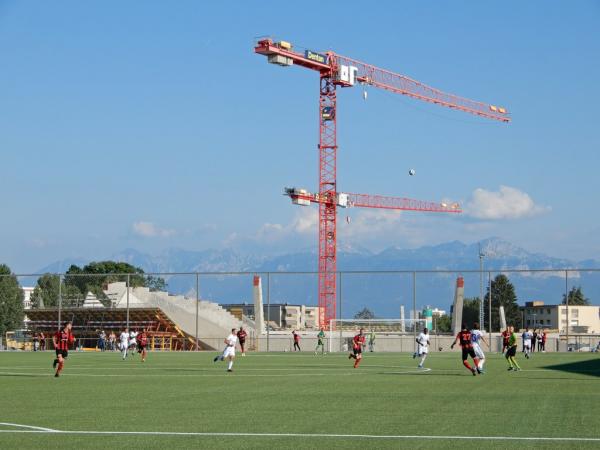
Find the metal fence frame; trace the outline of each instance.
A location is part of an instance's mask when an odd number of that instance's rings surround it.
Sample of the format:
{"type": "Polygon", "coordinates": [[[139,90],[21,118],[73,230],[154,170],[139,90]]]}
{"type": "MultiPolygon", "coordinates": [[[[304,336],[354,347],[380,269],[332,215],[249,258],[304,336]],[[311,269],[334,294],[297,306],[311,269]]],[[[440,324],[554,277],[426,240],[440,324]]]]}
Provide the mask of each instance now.
{"type": "MultiPolygon", "coordinates": [[[[488,277],[488,326],[491,331],[492,310],[491,305],[491,285],[493,276],[501,274],[538,273],[564,273],[565,284],[566,312],[567,327],[564,335],[566,342],[570,343],[569,328],[569,273],[582,272],[600,274],[600,269],[592,268],[529,269],[485,269],[481,269],[405,270],[359,270],[337,271],[338,281],[338,319],[343,319],[343,282],[344,276],[355,275],[395,274],[404,276],[411,275],[412,281],[412,304],[413,317],[417,316],[417,294],[418,276],[426,274],[480,274],[480,292],[483,292],[483,280],[486,273],[488,277]]],[[[56,326],[60,328],[62,307],[62,283],[65,277],[102,277],[111,276],[126,277],[127,307],[127,324],[129,328],[129,293],[131,285],[131,276],[155,276],[159,277],[182,276],[195,276],[196,317],[195,338],[196,343],[195,350],[199,351],[198,308],[200,297],[201,277],[230,276],[247,276],[258,275],[266,278],[266,305],[270,306],[271,294],[271,276],[318,275],[318,271],[240,271],[198,272],[160,272],[126,273],[67,274],[63,273],[41,273],[0,275],[2,277],[31,278],[46,275],[59,277],[58,318],[56,326]]],[[[266,350],[269,351],[270,332],[267,326],[266,335],[266,350]]],[[[267,324],[270,320],[270,308],[267,308],[267,324]]]]}

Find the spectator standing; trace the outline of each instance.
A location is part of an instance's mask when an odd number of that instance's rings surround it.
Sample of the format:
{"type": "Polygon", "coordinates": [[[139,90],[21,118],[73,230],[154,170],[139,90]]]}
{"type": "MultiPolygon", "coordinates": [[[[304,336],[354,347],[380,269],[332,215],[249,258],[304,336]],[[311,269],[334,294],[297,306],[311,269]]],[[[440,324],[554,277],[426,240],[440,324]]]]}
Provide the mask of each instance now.
{"type": "Polygon", "coordinates": [[[545,352],[545,347],[547,338],[547,334],[546,331],[543,331],[541,341],[541,351],[544,352],[545,352]]]}
{"type": "Polygon", "coordinates": [[[532,353],[535,352],[536,347],[536,343],[538,339],[538,334],[536,329],[534,329],[532,336],[532,340],[531,351],[532,353]]]}
{"type": "Polygon", "coordinates": [[[116,337],[116,333],[115,335],[114,330],[112,330],[109,335],[109,348],[111,351],[115,351],[116,337]]]}
{"type": "Polygon", "coordinates": [[[105,334],[104,330],[101,330],[99,334],[98,345],[99,350],[101,351],[105,351],[106,345],[106,332],[105,334]]]}

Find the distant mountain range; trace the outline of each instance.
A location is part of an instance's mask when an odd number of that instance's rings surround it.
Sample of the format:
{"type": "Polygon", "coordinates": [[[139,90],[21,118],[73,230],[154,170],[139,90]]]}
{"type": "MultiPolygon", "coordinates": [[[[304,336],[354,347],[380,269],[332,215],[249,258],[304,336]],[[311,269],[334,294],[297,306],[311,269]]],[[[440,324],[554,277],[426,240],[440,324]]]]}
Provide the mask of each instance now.
{"type": "MultiPolygon", "coordinates": [[[[479,270],[479,243],[470,244],[455,241],[413,249],[389,248],[376,254],[363,248],[345,247],[338,249],[338,270],[343,271],[381,272],[377,273],[344,273],[341,280],[342,314],[346,319],[366,305],[380,317],[398,317],[401,304],[409,311],[413,303],[412,273],[388,273],[394,271],[426,271],[431,270],[450,271],[436,274],[422,273],[417,274],[417,308],[427,305],[448,309],[453,299],[455,279],[460,273],[465,279],[465,296],[474,297],[479,295],[480,274],[460,271],[479,270]]],[[[270,257],[242,254],[230,249],[197,251],[170,249],[154,256],[130,248],[105,258],[127,262],[148,272],[163,273],[185,272],[220,273],[200,276],[200,292],[202,297],[222,303],[252,302],[251,274],[271,272],[268,281],[265,274],[263,281],[265,302],[268,296],[273,304],[282,302],[312,304],[317,304],[317,279],[315,274],[298,274],[293,272],[314,272],[318,269],[316,249],[270,257]],[[248,275],[223,275],[222,272],[248,272],[248,275]],[[267,290],[269,280],[272,286],[267,290]]],[[[484,271],[552,269],[576,268],[581,269],[600,268],[600,262],[595,260],[577,261],[550,257],[539,253],[532,253],[500,238],[490,238],[481,242],[481,250],[484,255],[484,271]]],[[[538,299],[553,304],[560,302],[565,290],[564,273],[530,273],[508,274],[516,289],[520,302],[538,299]]],[[[582,272],[570,273],[569,285],[581,285],[586,296],[596,303],[600,297],[600,273],[582,272]]],[[[195,291],[195,276],[173,275],[166,277],[171,293],[189,293],[195,291]]],[[[38,273],[53,272],[64,272],[71,264],[84,265],[88,262],[80,259],[70,259],[56,262],[39,270],[38,273]]],[[[487,287],[487,272],[484,281],[487,287]]]]}

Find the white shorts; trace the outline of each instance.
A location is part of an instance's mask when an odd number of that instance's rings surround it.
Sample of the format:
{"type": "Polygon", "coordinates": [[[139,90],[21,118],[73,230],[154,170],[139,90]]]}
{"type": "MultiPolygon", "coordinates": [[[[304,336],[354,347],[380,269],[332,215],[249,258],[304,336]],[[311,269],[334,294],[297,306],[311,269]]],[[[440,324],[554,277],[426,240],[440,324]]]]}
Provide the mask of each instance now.
{"type": "Polygon", "coordinates": [[[121,350],[124,350],[128,348],[128,343],[124,342],[120,342],[120,345],[119,346],[121,350]]]}
{"type": "Polygon", "coordinates": [[[524,347],[528,348],[527,347],[531,348],[531,341],[529,340],[525,340],[524,343],[524,347]]]}
{"type": "Polygon", "coordinates": [[[418,345],[418,353],[419,355],[423,354],[427,354],[428,352],[428,346],[426,346],[418,345]]]}
{"type": "Polygon", "coordinates": [[[479,344],[475,343],[473,343],[473,349],[477,358],[482,359],[486,358],[485,357],[484,353],[479,344]]]}
{"type": "Polygon", "coordinates": [[[231,346],[227,346],[223,353],[223,358],[226,358],[230,356],[233,357],[235,357],[235,347],[231,346]]]}

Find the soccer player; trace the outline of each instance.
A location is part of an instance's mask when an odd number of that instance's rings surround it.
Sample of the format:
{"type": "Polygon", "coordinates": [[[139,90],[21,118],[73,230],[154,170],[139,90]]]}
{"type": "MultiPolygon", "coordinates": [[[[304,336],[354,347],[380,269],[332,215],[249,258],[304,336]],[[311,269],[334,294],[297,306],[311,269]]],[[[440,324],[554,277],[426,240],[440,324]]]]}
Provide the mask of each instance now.
{"type": "Polygon", "coordinates": [[[525,331],[522,335],[523,340],[524,352],[526,358],[529,359],[530,357],[532,342],[532,334],[527,327],[525,331]]]}
{"type": "Polygon", "coordinates": [[[479,360],[478,368],[480,369],[481,373],[483,373],[483,367],[485,360],[485,356],[483,351],[479,343],[482,342],[487,345],[488,345],[484,337],[482,332],[480,330],[480,326],[478,322],[474,322],[473,329],[471,332],[471,340],[475,354],[479,360]]]}
{"type": "Polygon", "coordinates": [[[120,342],[119,347],[121,351],[123,361],[127,356],[127,352],[129,345],[129,336],[128,328],[125,328],[122,332],[119,337],[120,342]]]}
{"type": "Polygon", "coordinates": [[[501,334],[503,342],[502,353],[504,354],[506,349],[508,348],[508,342],[510,335],[509,328],[507,327],[501,334]]]}
{"type": "Polygon", "coordinates": [[[216,357],[213,361],[228,359],[228,366],[227,371],[232,373],[233,361],[235,358],[235,346],[237,342],[237,337],[236,330],[237,329],[233,328],[230,335],[224,340],[226,347],[222,355],[216,357]]]}
{"type": "Polygon", "coordinates": [[[462,351],[462,356],[463,364],[466,368],[472,372],[473,376],[476,376],[477,373],[481,374],[481,370],[479,368],[479,360],[474,351],[473,348],[471,336],[471,332],[467,328],[466,324],[462,324],[461,330],[457,335],[454,342],[450,345],[452,350],[458,341],[462,351]],[[468,360],[468,356],[471,356],[475,365],[474,369],[469,363],[468,360]]]}
{"type": "Polygon", "coordinates": [[[135,353],[137,342],[136,338],[138,334],[138,332],[134,330],[131,330],[129,336],[129,348],[130,352],[129,353],[130,355],[134,355],[135,353]]]}
{"type": "Polygon", "coordinates": [[[515,359],[517,348],[517,336],[514,332],[514,328],[512,326],[508,327],[509,334],[508,348],[506,352],[506,358],[509,365],[508,371],[520,371],[521,369],[515,359]]]}
{"type": "Polygon", "coordinates": [[[293,345],[294,351],[301,351],[299,344],[300,338],[300,336],[294,329],[292,333],[293,335],[294,344],[293,345]]]}
{"type": "Polygon", "coordinates": [[[73,344],[75,340],[71,330],[72,330],[72,322],[66,322],[61,329],[56,332],[53,337],[53,342],[56,354],[56,359],[54,359],[53,366],[56,370],[55,377],[59,377],[60,373],[63,369],[65,360],[68,356],[69,345],[73,344]]]}
{"type": "Polygon", "coordinates": [[[238,341],[242,352],[242,356],[245,356],[245,341],[247,336],[247,332],[240,326],[240,328],[237,334],[238,341]]]}
{"type": "Polygon", "coordinates": [[[417,351],[417,355],[421,357],[420,364],[419,362],[418,368],[423,368],[423,365],[428,353],[428,347],[430,344],[430,337],[428,333],[428,329],[424,328],[423,332],[420,333],[417,338],[416,341],[418,345],[417,351]]]}
{"type": "Polygon", "coordinates": [[[146,350],[148,342],[148,337],[145,329],[142,329],[142,332],[137,334],[136,338],[137,344],[138,353],[142,354],[141,355],[141,363],[145,362],[147,354],[147,350],[146,350]]]}
{"type": "Polygon", "coordinates": [[[317,344],[315,350],[315,354],[316,356],[319,348],[320,346],[321,348],[321,352],[323,356],[325,352],[324,348],[324,344],[325,334],[323,328],[321,328],[320,331],[317,336],[317,344]]]}
{"type": "Polygon", "coordinates": [[[350,353],[348,358],[351,359],[351,358],[355,359],[354,368],[357,368],[360,363],[362,359],[362,350],[365,345],[365,336],[363,333],[363,329],[361,328],[358,334],[354,336],[353,341],[353,353],[350,353]]]}

